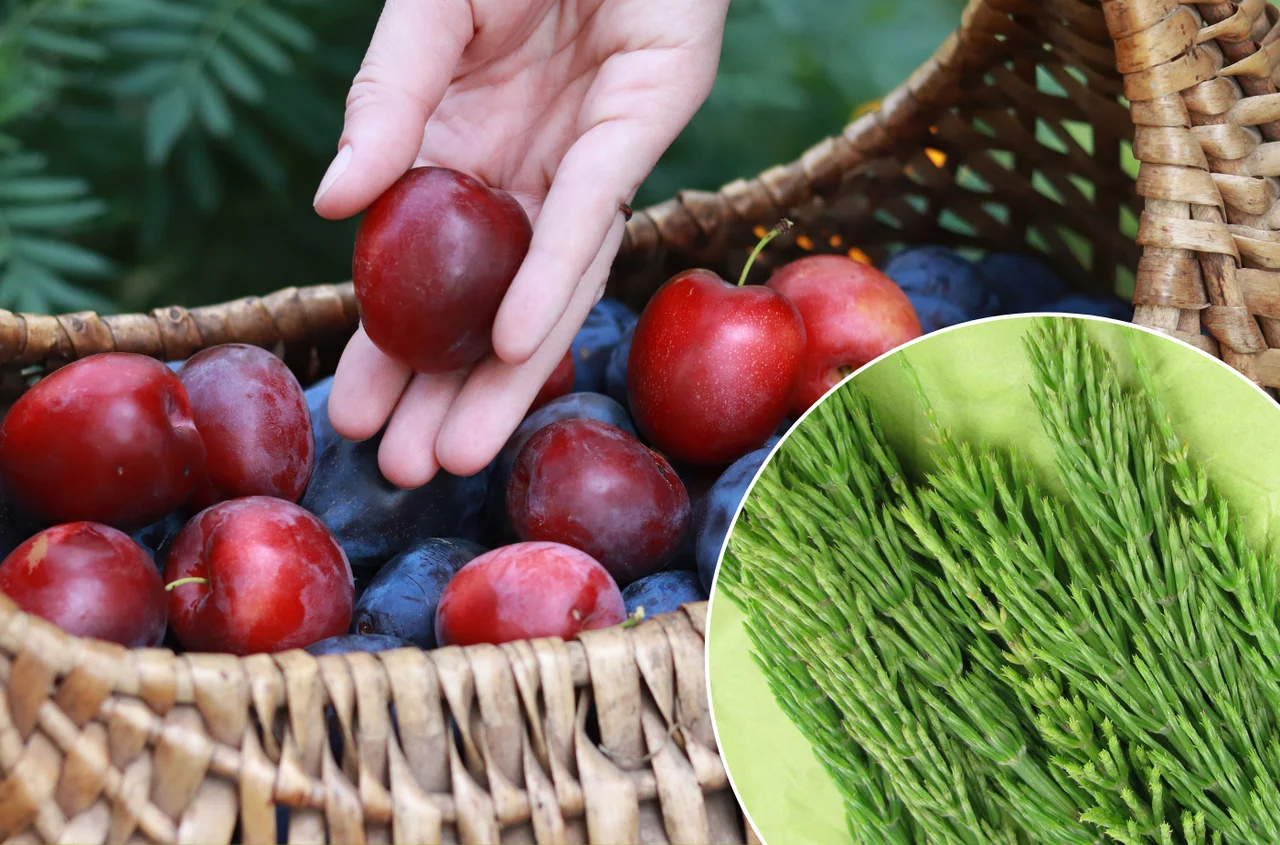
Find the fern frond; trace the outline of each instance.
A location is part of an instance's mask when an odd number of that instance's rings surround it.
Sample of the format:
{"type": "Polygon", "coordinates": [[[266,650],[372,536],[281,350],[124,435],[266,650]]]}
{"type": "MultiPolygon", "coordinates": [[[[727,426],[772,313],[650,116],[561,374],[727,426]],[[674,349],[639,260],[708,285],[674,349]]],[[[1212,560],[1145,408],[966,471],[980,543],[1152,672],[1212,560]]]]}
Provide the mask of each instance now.
{"type": "MultiPolygon", "coordinates": [[[[0,307],[33,312],[92,309],[111,310],[111,300],[72,281],[100,280],[113,274],[112,264],[101,255],[65,239],[66,234],[103,215],[107,204],[91,195],[89,184],[83,179],[49,175],[46,156],[24,150],[16,138],[6,135],[0,145],[0,307]]],[[[98,0],[43,0],[18,7],[0,29],[0,126],[26,118],[55,96],[88,65],[102,61],[108,53],[104,45],[88,36],[85,26],[99,4],[98,0]]]]}
{"type": "MultiPolygon", "coordinates": [[[[316,40],[310,29],[282,7],[267,0],[123,0],[135,13],[103,32],[103,41],[119,59],[120,69],[104,85],[111,94],[126,101],[138,101],[145,106],[144,147],[147,161],[153,168],[164,165],[182,140],[205,134],[217,139],[231,139],[241,124],[238,108],[255,108],[263,102],[265,80],[292,72],[296,54],[313,49],[316,40]]],[[[195,191],[201,186],[188,184],[195,191]]]]}
{"type": "Polygon", "coordinates": [[[0,156],[0,308],[33,312],[92,309],[111,310],[110,300],[69,280],[107,279],[113,272],[112,264],[99,254],[64,239],[62,235],[102,215],[106,203],[91,196],[88,184],[84,180],[46,175],[44,158],[38,155],[18,152],[0,156]]]}

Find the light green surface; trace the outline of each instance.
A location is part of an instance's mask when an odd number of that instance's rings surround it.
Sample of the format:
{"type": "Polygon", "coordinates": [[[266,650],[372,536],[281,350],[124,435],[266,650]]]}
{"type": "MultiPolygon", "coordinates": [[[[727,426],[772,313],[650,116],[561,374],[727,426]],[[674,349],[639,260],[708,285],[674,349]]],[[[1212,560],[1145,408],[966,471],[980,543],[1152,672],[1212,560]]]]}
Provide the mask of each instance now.
{"type": "MultiPolygon", "coordinates": [[[[1021,341],[1032,323],[1030,318],[1020,317],[978,323],[930,336],[864,369],[850,380],[872,401],[888,438],[910,472],[927,469],[926,423],[899,363],[904,356],[914,365],[941,420],[961,438],[1013,448],[1042,470],[1051,467],[1050,447],[1040,427],[1028,390],[1031,371],[1021,341]]],[[[722,752],[739,795],[760,836],[770,845],[814,845],[849,842],[839,796],[798,732],[777,707],[750,655],[739,609],[717,589],[712,602],[708,641],[711,699],[722,752]]],[[[1225,365],[1177,341],[1122,324],[1087,319],[1088,333],[1110,351],[1127,383],[1133,370],[1126,337],[1132,337],[1144,362],[1152,372],[1160,398],[1189,449],[1244,520],[1248,535],[1258,545],[1273,549],[1280,506],[1280,409],[1265,395],[1225,365]]]]}

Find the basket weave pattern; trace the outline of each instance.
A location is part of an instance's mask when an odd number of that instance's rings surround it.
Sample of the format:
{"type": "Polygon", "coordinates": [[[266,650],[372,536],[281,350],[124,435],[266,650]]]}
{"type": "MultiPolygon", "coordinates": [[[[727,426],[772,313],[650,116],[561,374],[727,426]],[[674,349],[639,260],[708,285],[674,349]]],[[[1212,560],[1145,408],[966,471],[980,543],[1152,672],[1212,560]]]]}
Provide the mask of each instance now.
{"type": "Polygon", "coordinates": [[[414,649],[316,659],[301,651],[249,657],[136,650],[70,637],[42,620],[22,614],[0,595],[0,668],[7,694],[0,697],[0,830],[8,841],[89,843],[139,841],[276,843],[278,834],[274,801],[289,805],[288,842],[743,842],[743,825],[714,742],[705,690],[702,642],[705,604],[626,628],[592,632],[571,643],[549,640],[422,652],[414,649]],[[341,734],[341,764],[330,745],[341,734]]]}
{"type": "Polygon", "coordinates": [[[1137,4],[1118,4],[1108,21],[1117,42],[1135,129],[1135,152],[1143,163],[1137,187],[1147,202],[1137,240],[1145,247],[1135,297],[1140,322],[1195,341],[1203,324],[1217,343],[1203,345],[1256,381],[1274,389],[1280,382],[1280,309],[1280,240],[1276,177],[1280,173],[1280,99],[1275,83],[1277,9],[1262,0],[1185,6],[1168,0],[1137,4]]]}
{"type": "MultiPolygon", "coordinates": [[[[69,637],[0,598],[0,836],[15,841],[277,841],[275,801],[290,806],[288,842],[741,842],[752,837],[732,799],[710,725],[703,671],[704,605],[577,640],[313,659],[302,652],[244,658],[125,649],[69,637]]],[[[672,272],[699,265],[736,277],[759,230],[788,215],[799,224],[766,251],[756,275],[806,252],[844,252],[877,260],[903,245],[928,244],[1043,253],[1080,292],[1133,285],[1137,321],[1199,345],[1266,386],[1280,387],[1280,188],[1280,94],[1275,93],[1276,11],[1261,0],[1196,4],[1159,0],[971,0],[960,27],[921,68],[880,104],[794,161],[712,192],[688,191],[631,219],[611,283],[612,293],[639,307],[672,272]]],[[[177,360],[216,343],[246,342],[275,350],[306,381],[330,370],[359,317],[347,284],[299,288],[200,309],[166,308],[143,315],[0,315],[0,391],[12,397],[33,379],[84,355],[117,349],[177,360]]]]}
{"type": "Polygon", "coordinates": [[[638,277],[618,280],[628,295],[641,300],[656,277],[694,263],[717,267],[734,277],[757,236],[753,230],[788,215],[799,225],[773,243],[758,262],[760,280],[774,267],[808,252],[843,252],[851,247],[874,261],[905,245],[936,244],[959,248],[1040,253],[1080,292],[1110,290],[1137,267],[1141,250],[1133,239],[1142,203],[1122,165],[1132,133],[1106,13],[1119,6],[1148,8],[1150,2],[1085,2],[1073,0],[971,0],[960,26],[925,64],[875,108],[856,118],[840,135],[821,141],[792,163],[775,167],[753,179],[736,181],[713,193],[689,191],[638,216],[630,224],[621,266],[638,277]]]}

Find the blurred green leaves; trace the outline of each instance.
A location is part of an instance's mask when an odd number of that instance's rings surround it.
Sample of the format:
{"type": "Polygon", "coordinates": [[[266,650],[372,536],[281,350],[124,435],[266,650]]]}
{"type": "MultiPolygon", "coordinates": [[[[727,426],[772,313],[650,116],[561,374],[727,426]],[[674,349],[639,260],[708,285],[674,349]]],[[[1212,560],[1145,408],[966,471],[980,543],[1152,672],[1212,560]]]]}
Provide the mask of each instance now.
{"type": "Polygon", "coordinates": [[[111,300],[86,284],[110,276],[113,265],[99,253],[75,243],[73,235],[104,214],[107,203],[92,196],[88,182],[82,178],[51,175],[46,155],[25,150],[19,137],[7,131],[11,122],[50,106],[64,87],[73,83],[86,66],[101,61],[106,55],[105,47],[84,35],[88,22],[82,4],[43,1],[24,5],[9,16],[0,32],[0,152],[0,306],[30,311],[69,310],[111,307],[111,300]]]}
{"type": "Polygon", "coordinates": [[[121,71],[107,85],[117,97],[146,100],[144,143],[146,159],[151,166],[164,165],[180,138],[198,128],[215,139],[231,137],[237,125],[232,102],[255,108],[264,101],[263,74],[282,75],[295,71],[293,53],[311,51],[317,42],[311,30],[285,10],[249,0],[218,0],[214,2],[173,2],[169,0],[97,0],[119,5],[133,14],[121,25],[108,28],[103,37],[104,43],[123,58],[121,71]]]}
{"type": "MultiPolygon", "coordinates": [[[[381,4],[303,0],[0,0],[0,307],[33,311],[141,309],[172,303],[190,304],[349,278],[354,221],[324,222],[310,208],[310,198],[336,147],[346,92],[370,38],[381,4]]],[[[707,104],[643,186],[638,204],[660,201],[682,188],[712,188],[791,158],[825,135],[839,131],[857,105],[880,96],[912,71],[959,21],[960,0],[733,0],[718,82],[707,104]]]]}
{"type": "Polygon", "coordinates": [[[883,96],[926,60],[958,23],[964,0],[734,0],[731,6],[717,83],[706,104],[642,188],[638,205],[661,201],[683,188],[714,189],[735,178],[753,176],[772,165],[791,160],[820,139],[840,131],[858,106],[883,96]]]}

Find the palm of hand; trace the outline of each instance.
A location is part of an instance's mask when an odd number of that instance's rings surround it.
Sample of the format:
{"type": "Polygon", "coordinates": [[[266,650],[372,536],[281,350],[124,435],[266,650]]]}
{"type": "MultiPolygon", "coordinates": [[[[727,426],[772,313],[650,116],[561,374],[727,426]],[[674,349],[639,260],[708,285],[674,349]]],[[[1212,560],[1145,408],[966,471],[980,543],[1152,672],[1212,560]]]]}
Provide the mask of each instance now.
{"type": "Polygon", "coordinates": [[[647,119],[658,99],[674,112],[693,112],[706,94],[696,86],[666,83],[663,72],[667,65],[697,63],[699,44],[683,35],[673,19],[684,17],[692,28],[696,17],[715,19],[716,3],[705,4],[702,15],[688,15],[683,3],[630,1],[561,3],[534,0],[514,6],[501,0],[474,3],[476,24],[481,33],[464,51],[457,75],[428,122],[415,165],[440,165],[465,171],[520,198],[533,219],[566,153],[583,135],[608,122],[647,119]]]}
{"type": "Polygon", "coordinates": [[[412,163],[461,169],[516,196],[536,225],[529,254],[505,299],[494,330],[495,353],[469,371],[433,376],[415,375],[374,348],[361,331],[348,346],[335,380],[329,412],[337,431],[355,439],[373,436],[390,416],[378,457],[387,478],[406,487],[425,483],[440,465],[460,475],[478,471],[497,453],[556,364],[600,292],[623,232],[618,203],[629,202],[639,184],[705,97],[713,77],[727,1],[689,3],[678,0],[528,0],[517,5],[507,0],[390,0],[350,97],[344,142],[356,148],[350,168],[316,203],[320,212],[335,218],[359,211],[412,163]],[[439,77],[407,88],[387,82],[405,74],[439,77]],[[376,134],[372,116],[386,115],[376,134]]]}

